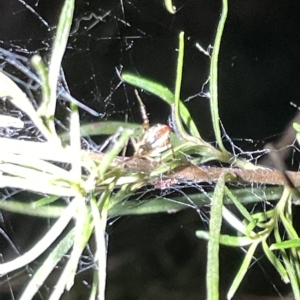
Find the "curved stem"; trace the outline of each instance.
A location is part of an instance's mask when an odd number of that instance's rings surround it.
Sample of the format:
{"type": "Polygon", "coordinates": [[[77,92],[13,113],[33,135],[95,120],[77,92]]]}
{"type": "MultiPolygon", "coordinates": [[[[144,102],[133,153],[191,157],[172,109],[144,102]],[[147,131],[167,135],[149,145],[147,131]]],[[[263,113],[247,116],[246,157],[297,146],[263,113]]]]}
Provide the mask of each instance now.
{"type": "Polygon", "coordinates": [[[212,54],[210,70],[210,105],[214,131],[216,138],[218,144],[222,152],[227,152],[223,144],[222,137],[221,138],[220,120],[218,106],[218,62],[220,46],[225,24],[227,17],[228,9],[228,5],[227,0],[222,0],[222,11],[220,19],[218,26],[215,40],[212,54]]]}

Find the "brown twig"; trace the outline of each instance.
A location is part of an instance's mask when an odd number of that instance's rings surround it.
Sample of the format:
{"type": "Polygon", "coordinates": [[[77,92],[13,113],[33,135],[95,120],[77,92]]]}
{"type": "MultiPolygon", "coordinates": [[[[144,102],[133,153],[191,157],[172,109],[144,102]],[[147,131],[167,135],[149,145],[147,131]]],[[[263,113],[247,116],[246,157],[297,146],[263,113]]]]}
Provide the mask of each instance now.
{"type": "MultiPolygon", "coordinates": [[[[183,178],[198,181],[196,182],[207,181],[207,182],[216,181],[223,173],[228,173],[233,174],[232,181],[241,181],[251,183],[257,183],[275,185],[284,185],[286,182],[285,177],[283,173],[277,170],[265,168],[261,168],[254,170],[244,170],[237,168],[232,168],[210,167],[204,166],[198,167],[193,165],[189,165],[191,166],[184,167],[175,174],[176,178],[183,178]]],[[[295,186],[300,186],[300,173],[288,171],[284,172],[295,186]]]]}
{"type": "MultiPolygon", "coordinates": [[[[300,173],[289,171],[283,172],[276,170],[263,167],[253,170],[247,170],[236,168],[228,168],[204,166],[196,166],[190,163],[185,163],[164,174],[161,180],[168,180],[172,179],[173,184],[175,179],[179,183],[185,180],[192,180],[198,183],[201,182],[215,182],[222,174],[227,173],[232,174],[230,181],[276,185],[284,185],[286,181],[285,177],[286,175],[295,186],[300,186],[300,173]]],[[[118,156],[113,161],[112,166],[118,166],[122,168],[126,171],[137,172],[145,174],[149,174],[162,164],[161,163],[137,157],[126,158],[118,156]]],[[[83,156],[88,157],[96,161],[100,162],[107,156],[103,153],[83,151],[83,156]]]]}

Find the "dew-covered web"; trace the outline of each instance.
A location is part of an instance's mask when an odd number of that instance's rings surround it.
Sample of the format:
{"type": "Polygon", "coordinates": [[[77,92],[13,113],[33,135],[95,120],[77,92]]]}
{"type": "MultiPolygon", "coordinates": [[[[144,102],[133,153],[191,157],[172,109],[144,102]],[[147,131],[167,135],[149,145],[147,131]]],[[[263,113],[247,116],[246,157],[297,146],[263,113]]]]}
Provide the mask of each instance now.
{"type": "MultiPolygon", "coordinates": [[[[191,9],[188,2],[179,3],[180,9],[178,15],[170,15],[160,1],[117,1],[80,1],[76,4],[75,15],[60,75],[58,87],[58,105],[55,123],[59,132],[68,130],[69,100],[73,97],[83,104],[80,113],[82,122],[119,121],[142,123],[139,104],[134,95],[133,88],[123,82],[120,75],[125,71],[151,78],[173,90],[175,78],[178,32],[186,29],[186,56],[182,92],[182,96],[205,139],[214,144],[209,109],[209,81],[208,77],[213,35],[218,17],[217,11],[204,5],[201,9],[213,19],[202,18],[202,29],[193,30],[194,25],[190,20],[191,9]]],[[[192,278],[197,266],[201,269],[204,265],[205,256],[198,253],[205,250],[205,243],[195,247],[194,231],[202,227],[207,229],[209,221],[209,205],[197,206],[193,197],[198,193],[205,195],[208,204],[215,184],[210,182],[201,183],[185,180],[160,190],[149,185],[138,191],[133,198],[125,199],[124,203],[133,207],[142,206],[148,200],[164,200],[181,205],[187,209],[176,214],[170,209],[169,214],[155,220],[158,224],[153,225],[151,220],[145,220],[145,228],[138,231],[143,225],[140,220],[135,220],[132,226],[128,225],[134,217],[112,218],[109,222],[107,241],[112,252],[109,263],[108,299],[119,299],[123,292],[130,299],[136,298],[137,289],[128,287],[131,281],[139,283],[135,275],[128,273],[128,280],[123,278],[130,264],[134,264],[135,256],[139,258],[137,268],[142,267],[145,280],[157,285],[157,281],[146,276],[156,269],[144,260],[150,255],[160,273],[153,273],[162,281],[173,274],[173,282],[166,281],[165,286],[178,290],[179,295],[182,282],[179,270],[189,270],[192,278]],[[178,250],[173,247],[174,243],[187,244],[192,250],[178,246],[178,250]],[[163,249],[165,256],[161,256],[158,251],[151,252],[151,243],[154,248],[163,249]],[[125,281],[119,291],[113,291],[119,280],[125,281]],[[141,241],[132,248],[135,233],[141,241]],[[123,232],[122,226],[132,231],[123,232]],[[181,253],[187,251],[187,256],[181,253]]],[[[39,1],[16,1],[9,7],[4,8],[12,21],[18,22],[13,31],[0,38],[0,67],[2,72],[10,77],[27,95],[37,109],[41,99],[41,83],[30,61],[33,54],[40,54],[46,62],[50,54],[60,6],[51,8],[39,1]]],[[[41,235],[51,227],[53,220],[28,217],[0,211],[1,260],[6,261],[23,253],[30,248],[41,235]],[[34,234],[33,240],[27,241],[34,234]]],[[[226,123],[222,129],[224,142],[227,148],[235,157],[244,159],[255,164],[267,160],[265,145],[270,141],[280,141],[279,136],[256,140],[233,138],[226,130],[226,123]]],[[[11,116],[24,122],[24,128],[0,127],[0,137],[41,141],[45,140],[28,117],[5,99],[0,99],[1,115],[11,116]]],[[[40,262],[38,261],[11,276],[3,276],[0,280],[0,291],[6,299],[16,299],[40,262]]],[[[91,288],[91,272],[95,266],[95,245],[91,242],[82,255],[77,271],[79,287],[76,293],[83,289],[87,294],[91,288]]],[[[167,104],[146,92],[142,92],[141,96],[146,106],[151,124],[168,123],[170,110],[167,104]]],[[[260,201],[264,198],[256,193],[258,189],[265,191],[265,184],[239,183],[229,186],[235,189],[247,188],[258,201],[247,208],[252,212],[263,211],[274,205],[271,201],[260,201]]],[[[285,153],[283,159],[288,168],[298,170],[299,150],[295,137],[284,144],[279,143],[277,149],[285,153]]],[[[0,194],[2,202],[11,199],[26,200],[29,192],[12,189],[2,189],[0,194]]],[[[108,136],[82,138],[82,146],[86,149],[98,149],[108,136]]],[[[278,294],[283,293],[268,272],[266,264],[260,264],[261,257],[258,253],[254,266],[259,265],[266,279],[278,294]]],[[[42,288],[36,299],[47,299],[54,282],[50,279],[42,288]]],[[[147,287],[146,293],[157,293],[154,288],[147,287]]],[[[195,294],[199,293],[199,288],[195,283],[195,294]]],[[[65,261],[58,264],[58,272],[65,261]]],[[[204,283],[205,274],[200,275],[204,283]]],[[[162,295],[167,288],[161,288],[162,295]]],[[[70,199],[61,199],[66,203],[70,199]]],[[[237,255],[241,256],[240,248],[237,255]]]]}

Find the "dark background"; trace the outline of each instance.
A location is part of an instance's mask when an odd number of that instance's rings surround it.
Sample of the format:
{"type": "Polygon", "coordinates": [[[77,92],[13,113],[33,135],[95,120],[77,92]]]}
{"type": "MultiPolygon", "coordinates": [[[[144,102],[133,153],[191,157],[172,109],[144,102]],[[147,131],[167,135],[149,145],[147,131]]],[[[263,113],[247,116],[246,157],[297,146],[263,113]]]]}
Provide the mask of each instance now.
{"type": "MultiPolygon", "coordinates": [[[[175,2],[179,10],[175,15],[168,14],[161,1],[136,0],[135,1],[115,1],[77,1],[73,27],[63,64],[65,73],[72,95],[105,115],[104,119],[141,122],[139,108],[131,87],[121,83],[117,71],[130,71],[162,83],[172,90],[174,85],[177,54],[178,35],[181,30],[185,32],[185,55],[182,91],[182,99],[189,99],[187,105],[205,140],[214,141],[210,119],[209,100],[198,95],[208,76],[210,59],[194,47],[199,42],[204,49],[212,45],[221,9],[221,1],[196,0],[175,2]],[[98,23],[88,29],[98,19],[98,23]]],[[[219,105],[221,119],[228,135],[244,150],[255,150],[263,147],[266,142],[277,140],[297,111],[289,102],[300,104],[300,58],[300,22],[299,17],[300,5],[298,1],[262,0],[243,1],[238,0],[229,2],[229,13],[222,41],[219,63],[219,105]]],[[[207,227],[204,210],[202,218],[193,210],[187,210],[173,215],[163,215],[135,217],[124,217],[113,222],[108,228],[109,246],[107,299],[205,299],[205,265],[206,243],[195,238],[195,230],[207,227]]],[[[0,0],[0,47],[29,56],[36,52],[45,57],[49,54],[62,1],[25,1],[36,11],[37,16],[17,0],[0,0]]],[[[279,292],[286,293],[288,289],[258,254],[259,262],[252,267],[241,288],[241,294],[278,295],[279,292]]],[[[239,266],[242,250],[222,248],[222,287],[225,291],[239,266]]],[[[160,100],[146,93],[141,93],[152,123],[166,123],[170,113],[169,107],[160,100]]],[[[77,287],[84,292],[89,290],[82,282],[89,277],[88,271],[80,274],[77,287]]],[[[26,230],[19,229],[21,221],[13,220],[12,228],[26,239],[26,230]]],[[[97,121],[92,117],[82,111],[82,121],[97,121]]],[[[292,167],[298,169],[298,161],[294,159],[292,167]]],[[[83,294],[76,299],[84,299],[83,294]]],[[[6,292],[3,287],[3,300],[6,292]]],[[[14,293],[19,294],[16,287],[14,293]]]]}

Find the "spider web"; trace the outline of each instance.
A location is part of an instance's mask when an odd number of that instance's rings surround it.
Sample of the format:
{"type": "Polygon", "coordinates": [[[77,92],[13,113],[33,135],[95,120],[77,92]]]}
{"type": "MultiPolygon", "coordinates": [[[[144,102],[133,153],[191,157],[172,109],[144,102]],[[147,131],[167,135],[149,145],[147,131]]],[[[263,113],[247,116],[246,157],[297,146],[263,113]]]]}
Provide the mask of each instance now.
{"type": "MultiPolygon", "coordinates": [[[[124,70],[154,79],[172,89],[174,85],[178,32],[184,29],[187,34],[184,77],[182,95],[205,139],[213,143],[208,96],[209,47],[213,42],[214,27],[218,19],[219,3],[208,4],[203,1],[197,5],[191,1],[183,1],[175,4],[180,9],[176,15],[170,15],[159,1],[117,1],[81,1],[76,7],[74,20],[63,64],[67,87],[61,75],[61,91],[70,90],[72,96],[100,114],[98,118],[81,109],[82,122],[94,122],[100,120],[112,120],[142,122],[137,101],[134,96],[133,88],[123,83],[119,74],[124,70]],[[200,7],[202,11],[202,19],[197,16],[200,7]],[[197,17],[201,26],[192,22],[197,17]]],[[[197,207],[189,195],[198,192],[206,194],[214,188],[210,184],[202,185],[192,182],[184,182],[157,193],[153,187],[147,187],[135,195],[138,204],[155,196],[173,201],[180,195],[186,198],[187,210],[174,214],[159,216],[125,217],[111,220],[108,230],[109,249],[108,266],[108,299],[135,298],[142,299],[137,285],[144,286],[145,281],[151,283],[144,292],[149,298],[158,299],[157,295],[162,294],[169,300],[169,290],[177,291],[178,299],[188,298],[192,299],[197,295],[201,295],[205,289],[205,254],[205,244],[195,239],[194,232],[201,227],[207,228],[209,209],[197,207]],[[198,281],[189,285],[188,292],[182,282],[193,278],[196,273],[198,281]],[[132,264],[137,269],[128,273],[132,264]],[[132,238],[135,242],[132,248],[132,238]]],[[[30,57],[37,52],[47,59],[51,50],[60,4],[51,9],[39,1],[15,1],[5,7],[1,3],[0,11],[8,12],[0,24],[12,30],[0,36],[0,61],[1,69],[12,77],[37,106],[40,99],[40,85],[30,64],[30,57]]],[[[51,220],[34,219],[28,223],[28,217],[15,216],[2,212],[1,221],[1,256],[8,261],[10,257],[9,252],[18,255],[31,247],[27,242],[28,233],[41,226],[47,230],[52,225],[51,220]]],[[[232,128],[227,129],[225,116],[223,132],[227,148],[238,157],[254,162],[261,162],[266,151],[262,150],[266,142],[278,140],[281,129],[271,134],[256,138],[232,138],[232,128]]],[[[5,101],[1,101],[1,113],[19,118],[26,124],[22,129],[1,128],[1,136],[13,138],[43,140],[27,116],[5,101]]],[[[1,299],[16,299],[20,292],[20,288],[32,275],[32,265],[10,277],[3,277],[1,283],[1,299]]],[[[170,114],[169,107],[162,101],[146,93],[141,94],[152,124],[167,123],[170,114]]],[[[91,271],[94,266],[94,250],[92,245],[85,250],[78,269],[78,291],[89,292],[91,285],[91,271]]],[[[298,170],[299,166],[298,159],[299,151],[293,138],[279,149],[291,149],[284,158],[291,168],[298,170]]],[[[63,130],[67,128],[68,101],[62,98],[58,107],[58,117],[55,124],[63,130]]],[[[259,269],[278,295],[284,293],[279,280],[273,279],[263,262],[259,269]]],[[[1,192],[1,199],[26,198],[26,192],[6,189],[1,192]]],[[[37,299],[45,299],[52,287],[51,281],[42,287],[37,299]]],[[[269,204],[264,202],[250,207],[253,211],[266,209],[269,204]]],[[[87,139],[87,143],[102,143],[101,139],[87,139]]],[[[257,266],[263,260],[258,255],[257,266]]],[[[233,256],[240,255],[240,251],[234,251],[233,256]]],[[[35,240],[43,233],[36,232],[35,240]]],[[[246,185],[240,184],[240,189],[246,185]]],[[[253,191],[258,185],[253,185],[253,191]]]]}

